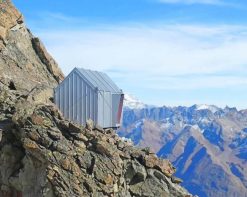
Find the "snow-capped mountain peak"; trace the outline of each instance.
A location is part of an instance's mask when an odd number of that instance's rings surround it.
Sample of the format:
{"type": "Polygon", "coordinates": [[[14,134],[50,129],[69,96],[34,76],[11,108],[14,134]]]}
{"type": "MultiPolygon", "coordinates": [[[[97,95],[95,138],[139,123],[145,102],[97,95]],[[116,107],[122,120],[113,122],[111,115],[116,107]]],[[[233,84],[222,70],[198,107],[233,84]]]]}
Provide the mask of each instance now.
{"type": "Polygon", "coordinates": [[[219,109],[219,108],[213,105],[210,105],[202,104],[200,105],[196,105],[196,109],[199,110],[207,110],[205,109],[209,110],[213,113],[217,112],[219,109]]]}
{"type": "Polygon", "coordinates": [[[142,102],[138,99],[132,95],[130,94],[125,94],[124,97],[124,107],[126,107],[132,109],[141,109],[147,107],[147,105],[142,102]]]}

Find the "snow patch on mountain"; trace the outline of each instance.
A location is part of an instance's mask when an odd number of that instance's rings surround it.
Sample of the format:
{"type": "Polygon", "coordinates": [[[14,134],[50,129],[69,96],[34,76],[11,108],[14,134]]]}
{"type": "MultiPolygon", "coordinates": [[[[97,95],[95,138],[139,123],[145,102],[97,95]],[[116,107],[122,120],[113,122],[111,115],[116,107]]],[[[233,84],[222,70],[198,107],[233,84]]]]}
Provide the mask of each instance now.
{"type": "Polygon", "coordinates": [[[219,108],[213,105],[209,105],[204,104],[200,105],[196,105],[196,109],[199,110],[209,110],[213,113],[217,112],[218,110],[219,112],[219,108]]]}
{"type": "Polygon", "coordinates": [[[148,107],[149,106],[145,104],[135,97],[133,95],[129,94],[125,94],[124,97],[124,107],[126,107],[132,109],[140,109],[148,107]]]}

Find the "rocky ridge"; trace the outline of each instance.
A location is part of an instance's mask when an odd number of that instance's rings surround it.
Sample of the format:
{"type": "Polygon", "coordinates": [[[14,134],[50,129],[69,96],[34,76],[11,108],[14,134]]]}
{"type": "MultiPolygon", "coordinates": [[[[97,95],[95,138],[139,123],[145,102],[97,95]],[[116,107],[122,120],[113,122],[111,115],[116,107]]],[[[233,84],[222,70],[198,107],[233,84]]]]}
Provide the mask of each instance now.
{"type": "Polygon", "coordinates": [[[123,197],[134,196],[138,197],[161,196],[191,196],[186,190],[179,185],[182,181],[174,176],[175,169],[168,160],[159,159],[155,154],[148,149],[138,149],[129,142],[122,139],[113,130],[94,127],[90,120],[85,126],[77,125],[64,119],[52,101],[52,89],[63,79],[63,75],[56,63],[47,52],[39,39],[34,37],[25,26],[22,16],[8,0],[2,0],[0,6],[0,125],[0,197],[47,197],[62,196],[66,197],[81,196],[116,196],[123,197]]]}

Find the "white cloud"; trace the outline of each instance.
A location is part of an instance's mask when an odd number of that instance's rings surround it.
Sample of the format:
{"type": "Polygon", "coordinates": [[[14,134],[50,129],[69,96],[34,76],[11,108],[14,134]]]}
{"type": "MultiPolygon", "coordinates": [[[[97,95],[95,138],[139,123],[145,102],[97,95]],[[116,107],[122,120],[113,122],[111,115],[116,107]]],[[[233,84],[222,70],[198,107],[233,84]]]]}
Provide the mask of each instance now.
{"type": "Polygon", "coordinates": [[[247,57],[246,53],[247,49],[247,26],[209,26],[187,25],[158,25],[154,26],[132,25],[125,26],[103,26],[92,29],[68,31],[52,31],[40,32],[39,35],[45,42],[48,49],[59,63],[65,73],[68,74],[75,66],[104,71],[108,73],[120,87],[129,92],[134,92],[139,89],[144,90],[194,90],[195,92],[200,89],[217,88],[224,89],[238,87],[247,87],[247,57]]]}
{"type": "Polygon", "coordinates": [[[89,30],[61,31],[42,32],[40,35],[46,43],[49,49],[59,62],[67,74],[70,69],[68,66],[84,66],[102,70],[138,71],[142,73],[165,76],[172,75],[199,74],[208,74],[222,71],[227,72],[238,71],[245,68],[247,63],[247,57],[245,51],[247,51],[247,27],[235,26],[205,27],[203,26],[175,25],[177,26],[135,27],[110,27],[101,29],[89,30]]]}
{"type": "Polygon", "coordinates": [[[246,77],[226,76],[210,76],[190,77],[188,75],[188,78],[185,77],[181,78],[174,77],[174,78],[170,77],[166,78],[149,78],[146,80],[150,83],[146,83],[146,88],[160,90],[185,90],[204,89],[206,88],[209,89],[219,88],[217,89],[229,87],[230,88],[232,87],[247,86],[247,79],[246,77]],[[155,86],[153,86],[149,84],[158,84],[155,86]]]}

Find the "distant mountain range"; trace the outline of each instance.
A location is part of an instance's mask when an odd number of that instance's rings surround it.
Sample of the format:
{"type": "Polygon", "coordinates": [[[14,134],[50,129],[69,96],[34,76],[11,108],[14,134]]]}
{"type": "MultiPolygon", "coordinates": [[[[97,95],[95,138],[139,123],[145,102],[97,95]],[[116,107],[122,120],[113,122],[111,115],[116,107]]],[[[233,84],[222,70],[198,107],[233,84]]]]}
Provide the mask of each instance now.
{"type": "Polygon", "coordinates": [[[183,186],[187,188],[191,193],[196,194],[201,197],[247,197],[247,110],[243,110],[239,111],[235,108],[225,107],[224,109],[211,105],[194,105],[190,107],[160,107],[148,106],[128,95],[126,98],[123,119],[123,126],[119,131],[119,135],[131,139],[137,145],[144,147],[149,147],[161,157],[170,159],[177,169],[176,175],[184,180],[183,186]]]}

